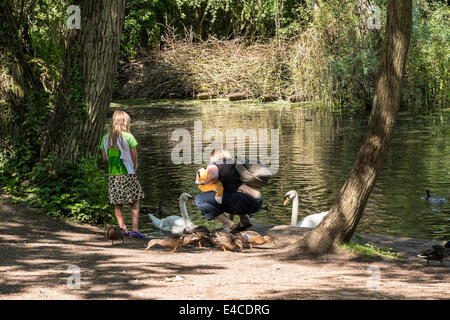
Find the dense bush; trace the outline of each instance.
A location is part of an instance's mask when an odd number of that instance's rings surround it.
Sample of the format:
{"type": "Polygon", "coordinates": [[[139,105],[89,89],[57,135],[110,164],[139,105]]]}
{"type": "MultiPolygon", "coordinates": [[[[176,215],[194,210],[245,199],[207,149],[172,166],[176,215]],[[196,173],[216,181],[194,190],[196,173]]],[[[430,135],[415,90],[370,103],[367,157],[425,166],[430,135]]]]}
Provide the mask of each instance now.
{"type": "Polygon", "coordinates": [[[423,106],[447,106],[449,101],[449,93],[448,86],[450,63],[450,52],[448,43],[450,38],[450,10],[448,5],[443,2],[429,2],[422,0],[416,0],[416,5],[413,9],[413,25],[411,41],[409,49],[405,83],[403,92],[404,96],[403,99],[410,105],[419,109],[423,106]]]}
{"type": "MultiPolygon", "coordinates": [[[[221,39],[210,29],[209,37],[203,40],[189,33],[181,34],[174,28],[167,27],[161,36],[159,49],[144,51],[129,63],[121,64],[120,76],[115,93],[117,97],[130,98],[194,97],[197,92],[214,91],[222,95],[238,92],[247,92],[254,97],[266,94],[273,94],[283,97],[294,95],[304,98],[323,100],[352,110],[371,107],[373,97],[385,22],[385,0],[374,1],[380,9],[380,29],[369,29],[366,23],[370,15],[367,9],[368,1],[322,1],[320,7],[304,2],[291,11],[297,14],[284,22],[273,39],[274,29],[268,33],[261,32],[259,40],[252,38],[236,36],[232,39],[221,39]]],[[[449,52],[447,43],[449,38],[448,5],[438,2],[431,4],[422,0],[417,0],[414,9],[414,20],[402,102],[410,108],[426,108],[432,106],[445,106],[448,100],[448,84],[449,52]]]]}
{"type": "Polygon", "coordinates": [[[60,162],[51,158],[43,159],[34,165],[30,163],[30,159],[34,157],[34,152],[26,144],[12,149],[5,149],[0,155],[0,184],[1,192],[11,195],[16,202],[24,202],[31,206],[41,208],[50,216],[64,217],[95,224],[102,224],[113,221],[113,209],[109,203],[107,196],[107,186],[105,172],[98,167],[98,158],[81,159],[75,162],[60,162]]]}
{"type": "Polygon", "coordinates": [[[259,38],[269,38],[281,35],[287,35],[299,31],[292,26],[298,25],[302,11],[310,1],[286,0],[153,0],[127,0],[126,5],[126,15],[123,39],[123,52],[125,56],[133,56],[140,48],[153,49],[158,47],[165,27],[170,26],[175,29],[178,35],[183,35],[187,32],[199,39],[206,39],[211,36],[221,38],[228,38],[245,37],[253,41],[259,38]]]}
{"type": "Polygon", "coordinates": [[[256,96],[265,93],[272,93],[278,90],[286,82],[280,71],[287,61],[285,55],[290,53],[285,44],[280,48],[278,43],[274,42],[264,44],[256,43],[249,45],[239,39],[227,41],[222,41],[215,39],[193,43],[189,41],[166,39],[164,50],[157,52],[150,52],[145,56],[123,67],[121,77],[126,79],[118,95],[125,98],[146,97],[158,98],[167,97],[193,97],[196,92],[214,91],[220,94],[226,94],[245,90],[250,95],[256,96]]]}

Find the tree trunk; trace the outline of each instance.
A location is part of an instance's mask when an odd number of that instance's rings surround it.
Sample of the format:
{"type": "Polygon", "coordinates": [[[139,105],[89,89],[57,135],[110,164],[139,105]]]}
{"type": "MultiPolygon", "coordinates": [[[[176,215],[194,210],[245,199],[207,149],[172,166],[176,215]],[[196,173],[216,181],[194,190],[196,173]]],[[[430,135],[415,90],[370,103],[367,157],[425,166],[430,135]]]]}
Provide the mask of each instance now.
{"type": "Polygon", "coordinates": [[[200,40],[201,38],[202,40],[203,28],[203,24],[206,17],[206,2],[202,2],[199,7],[196,7],[195,9],[196,23],[196,32],[200,40]]]}
{"type": "Polygon", "coordinates": [[[73,29],[69,31],[69,35],[66,43],[64,67],[54,114],[50,123],[47,139],[42,152],[44,156],[54,152],[59,160],[73,160],[78,156],[83,156],[96,153],[101,135],[106,119],[106,115],[111,101],[113,85],[117,71],[117,67],[120,51],[120,43],[124,17],[125,0],[82,0],[80,4],[81,14],[81,30],[73,29]]]}
{"type": "Polygon", "coordinates": [[[411,32],[412,18],[412,5],[411,0],[389,0],[387,6],[387,22],[384,41],[372,110],[369,120],[367,134],[358,154],[348,179],[339,193],[336,201],[326,218],[314,229],[301,240],[300,245],[305,246],[312,252],[322,252],[328,250],[336,245],[350,240],[360,220],[370,194],[389,148],[394,130],[401,96],[402,82],[411,32]]]}
{"type": "Polygon", "coordinates": [[[6,119],[2,119],[7,127],[6,132],[11,135],[15,135],[24,132],[23,124],[25,120],[25,115],[30,111],[30,107],[36,109],[35,113],[39,113],[43,107],[47,97],[45,92],[35,65],[29,61],[29,57],[33,57],[27,17],[22,14],[23,9],[18,12],[17,4],[10,0],[4,2],[0,11],[0,75],[2,75],[2,81],[0,85],[0,101],[3,101],[10,111],[4,113],[11,115],[6,119]]]}

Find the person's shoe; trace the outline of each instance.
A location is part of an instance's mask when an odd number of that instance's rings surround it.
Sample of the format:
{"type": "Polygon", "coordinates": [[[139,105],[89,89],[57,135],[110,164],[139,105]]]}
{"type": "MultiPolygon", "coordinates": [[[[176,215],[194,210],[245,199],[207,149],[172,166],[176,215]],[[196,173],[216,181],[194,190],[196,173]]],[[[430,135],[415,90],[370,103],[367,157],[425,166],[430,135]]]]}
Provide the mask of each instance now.
{"type": "Polygon", "coordinates": [[[225,227],[223,227],[223,231],[230,233],[231,233],[235,232],[237,227],[238,227],[238,225],[233,223],[232,227],[223,226],[225,227]]]}
{"type": "Polygon", "coordinates": [[[139,232],[137,231],[129,231],[127,235],[130,237],[135,238],[147,238],[147,235],[139,232]]]}

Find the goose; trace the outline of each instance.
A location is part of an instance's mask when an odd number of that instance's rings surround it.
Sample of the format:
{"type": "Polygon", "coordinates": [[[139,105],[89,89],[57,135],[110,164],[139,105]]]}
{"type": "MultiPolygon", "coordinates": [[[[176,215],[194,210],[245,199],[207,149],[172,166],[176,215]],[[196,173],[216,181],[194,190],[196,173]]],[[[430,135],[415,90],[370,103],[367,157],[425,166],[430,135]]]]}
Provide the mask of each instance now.
{"type": "Polygon", "coordinates": [[[159,219],[149,213],[148,215],[152,221],[155,227],[161,230],[168,232],[172,234],[182,234],[186,230],[188,231],[194,229],[196,226],[192,222],[189,217],[186,206],[186,201],[192,201],[192,196],[187,193],[183,193],[179,198],[179,202],[180,210],[182,217],[173,215],[162,219],[159,219]]]}
{"type": "Polygon", "coordinates": [[[444,198],[443,198],[436,196],[431,196],[430,191],[428,190],[426,190],[426,197],[422,197],[422,200],[426,200],[433,204],[446,204],[447,202],[448,201],[444,198]]]}
{"type": "Polygon", "coordinates": [[[309,215],[304,218],[297,224],[298,214],[298,193],[294,190],[290,190],[285,194],[284,199],[284,203],[285,207],[291,199],[293,202],[291,220],[291,226],[294,226],[308,228],[315,228],[322,220],[328,213],[328,211],[323,212],[316,214],[309,215]]]}

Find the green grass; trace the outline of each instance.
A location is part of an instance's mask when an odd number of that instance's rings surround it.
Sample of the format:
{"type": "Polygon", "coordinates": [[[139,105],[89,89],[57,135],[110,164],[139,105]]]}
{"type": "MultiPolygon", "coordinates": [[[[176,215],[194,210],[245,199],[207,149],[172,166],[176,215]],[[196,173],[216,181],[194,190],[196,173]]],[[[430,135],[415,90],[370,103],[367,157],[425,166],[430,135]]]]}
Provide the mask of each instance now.
{"type": "Polygon", "coordinates": [[[371,258],[380,257],[384,257],[394,259],[399,259],[404,258],[393,250],[395,249],[384,247],[379,247],[374,244],[370,242],[363,241],[359,236],[358,239],[363,243],[357,244],[359,243],[352,243],[350,242],[342,244],[342,247],[353,252],[361,254],[365,257],[371,258]]]}

